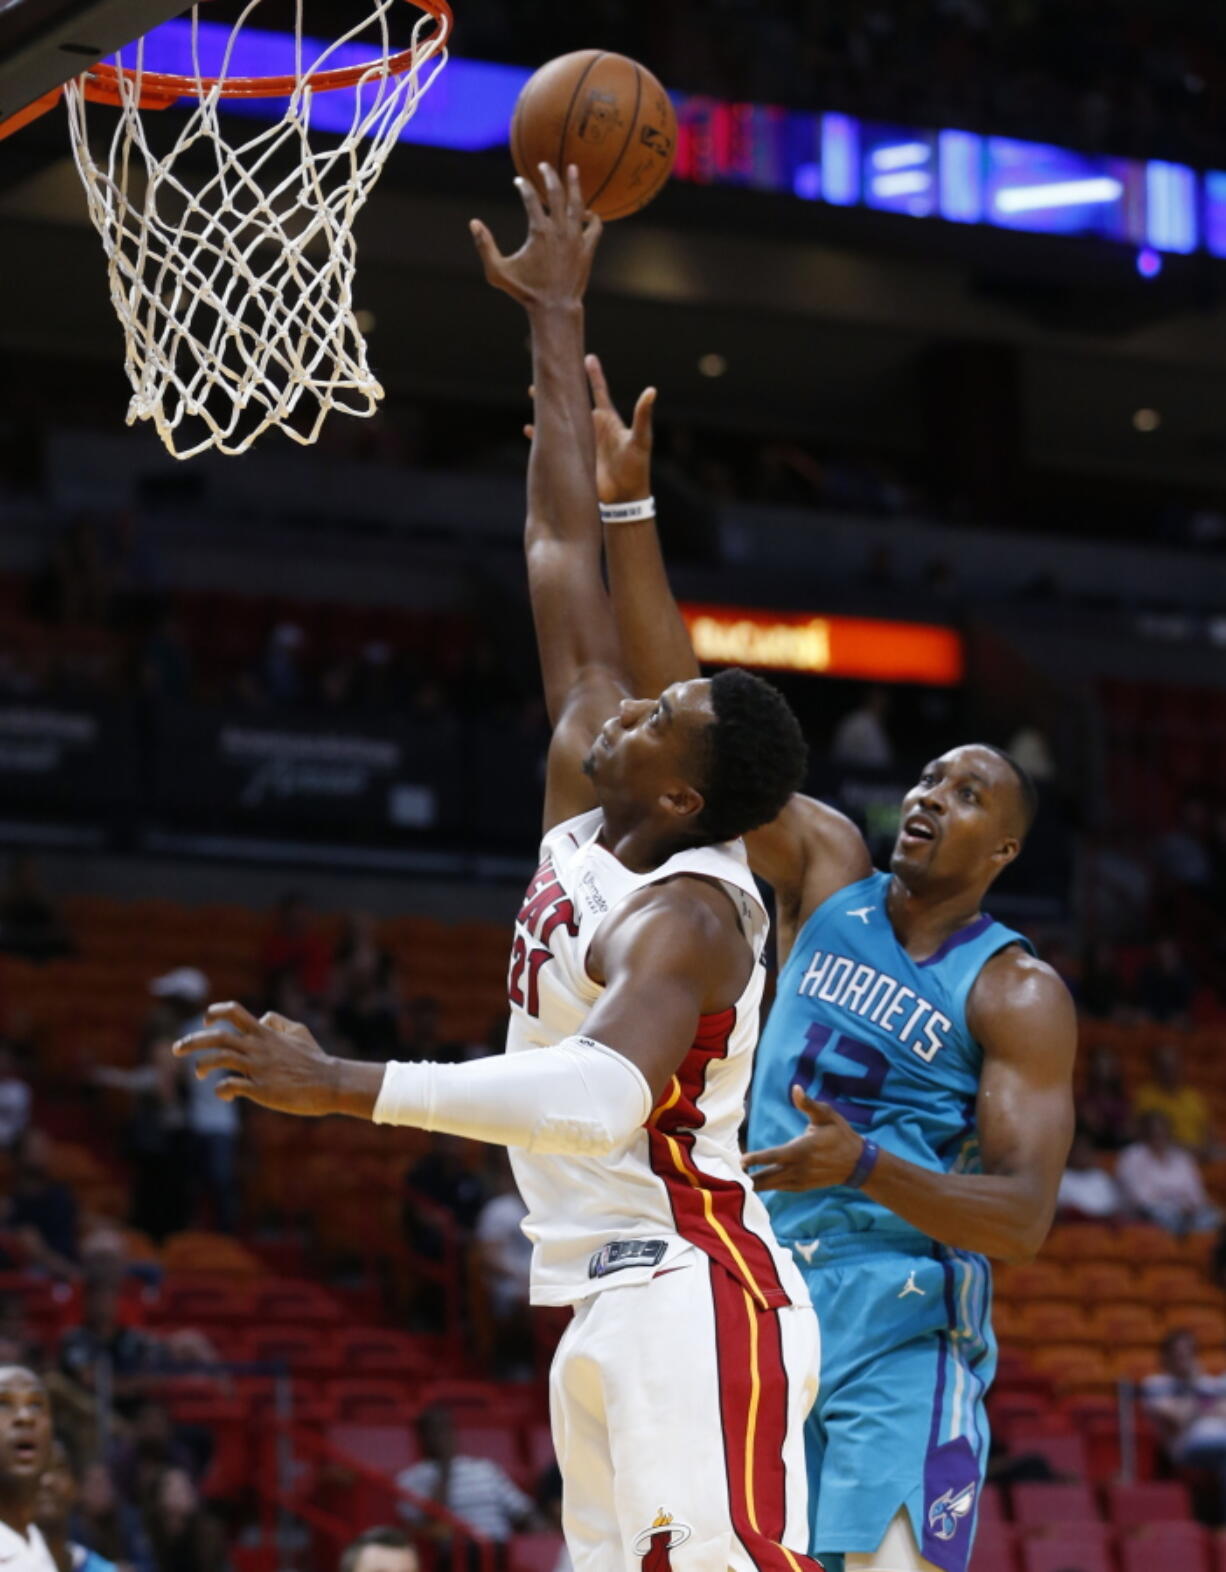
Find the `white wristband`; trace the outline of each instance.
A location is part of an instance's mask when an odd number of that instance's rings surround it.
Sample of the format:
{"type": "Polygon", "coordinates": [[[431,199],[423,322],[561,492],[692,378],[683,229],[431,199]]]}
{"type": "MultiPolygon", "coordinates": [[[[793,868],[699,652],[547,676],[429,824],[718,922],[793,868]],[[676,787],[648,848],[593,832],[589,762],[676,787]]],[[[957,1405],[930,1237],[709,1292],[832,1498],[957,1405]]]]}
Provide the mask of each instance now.
{"type": "Polygon", "coordinates": [[[606,524],[613,523],[641,521],[654,518],[656,514],[655,497],[648,497],[641,500],[617,504],[599,504],[601,521],[606,524]]]}

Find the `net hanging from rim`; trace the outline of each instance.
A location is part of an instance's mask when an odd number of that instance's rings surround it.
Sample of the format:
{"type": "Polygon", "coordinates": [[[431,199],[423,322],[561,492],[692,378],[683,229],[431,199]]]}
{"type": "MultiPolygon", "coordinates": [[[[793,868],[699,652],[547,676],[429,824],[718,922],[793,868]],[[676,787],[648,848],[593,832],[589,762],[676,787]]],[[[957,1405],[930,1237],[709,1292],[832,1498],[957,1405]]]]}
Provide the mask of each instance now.
{"type": "Polygon", "coordinates": [[[353,303],[356,260],[353,224],[418,103],[446,62],[452,12],[445,0],[411,0],[420,12],[407,49],[393,47],[388,18],[405,0],[365,0],[363,17],[338,41],[315,51],[304,37],[303,0],[294,0],[293,72],[277,78],[232,76],[242,30],[262,0],[248,0],[230,31],[217,70],[203,69],[200,4],[190,14],[191,75],[146,71],[144,39],[134,46],[134,64],[98,65],[65,87],[74,157],[107,258],[110,293],[126,339],[125,366],[133,391],[126,421],[151,420],[170,454],[185,460],[208,449],[239,455],[273,426],[304,445],[315,441],[330,410],[369,417],[383,397],[353,303]],[[318,92],[353,90],[352,117],[340,133],[313,135],[312,111],[318,92]],[[287,98],[283,116],[252,134],[250,119],[222,118],[227,98],[287,98]],[[142,111],[166,108],[186,97],[192,100],[168,150],[154,151],[142,111]],[[118,106],[119,118],[103,157],[90,151],[88,103],[100,101],[118,106]],[[363,46],[361,64],[340,64],[357,42],[363,46]]]}

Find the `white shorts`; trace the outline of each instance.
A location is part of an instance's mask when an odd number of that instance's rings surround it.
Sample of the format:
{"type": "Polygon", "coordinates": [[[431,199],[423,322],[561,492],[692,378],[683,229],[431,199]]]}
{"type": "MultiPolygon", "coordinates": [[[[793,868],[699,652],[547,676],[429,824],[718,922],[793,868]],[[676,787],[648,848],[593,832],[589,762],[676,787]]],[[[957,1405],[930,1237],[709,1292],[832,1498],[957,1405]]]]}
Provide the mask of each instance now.
{"type": "Polygon", "coordinates": [[[694,1248],[645,1283],[608,1288],[580,1304],[557,1350],[551,1373],[551,1424],[563,1482],[563,1527],[576,1572],[814,1572],[819,1564],[807,1555],[808,1523],[803,1424],[818,1391],[819,1339],[816,1316],[809,1307],[759,1311],[742,1285],[694,1248]]]}

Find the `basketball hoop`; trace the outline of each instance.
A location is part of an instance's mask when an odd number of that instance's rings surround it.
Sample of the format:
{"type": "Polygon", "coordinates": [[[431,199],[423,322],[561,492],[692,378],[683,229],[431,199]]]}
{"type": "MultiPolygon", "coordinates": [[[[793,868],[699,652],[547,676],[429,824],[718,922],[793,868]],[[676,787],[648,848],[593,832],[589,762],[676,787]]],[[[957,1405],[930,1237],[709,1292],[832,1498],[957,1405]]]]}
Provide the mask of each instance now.
{"type": "Polygon", "coordinates": [[[272,426],[304,445],[315,441],[330,410],[371,416],[384,394],[370,367],[353,300],[356,259],[353,224],[418,103],[446,62],[452,16],[448,0],[409,0],[421,12],[406,48],[393,49],[387,18],[404,0],[366,0],[366,17],[307,63],[302,0],[295,0],[294,71],[265,78],[233,75],[243,30],[261,0],[249,0],[229,33],[219,68],[207,74],[201,63],[201,5],[191,10],[191,75],[145,70],[146,40],[134,45],[134,64],[100,64],[65,85],[74,157],[107,258],[111,297],[126,337],[125,367],[133,390],[127,421],[151,420],[170,454],[185,459],[210,449],[240,455],[272,426]],[[284,113],[273,125],[243,139],[221,120],[227,99],[287,99],[284,113]],[[312,140],[312,108],[317,94],[352,89],[353,114],[342,133],[312,140]],[[143,115],[187,99],[188,115],[167,151],[154,151],[143,115]],[[90,103],[113,104],[120,113],[105,158],[95,158],[88,141],[90,103]],[[337,63],[360,45],[361,63],[337,63]]]}

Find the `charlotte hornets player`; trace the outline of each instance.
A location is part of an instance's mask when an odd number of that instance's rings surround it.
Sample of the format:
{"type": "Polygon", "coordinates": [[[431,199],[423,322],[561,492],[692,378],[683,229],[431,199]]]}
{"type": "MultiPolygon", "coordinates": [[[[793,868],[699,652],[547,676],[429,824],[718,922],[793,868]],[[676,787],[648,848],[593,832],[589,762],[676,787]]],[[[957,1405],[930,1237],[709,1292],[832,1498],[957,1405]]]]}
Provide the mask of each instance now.
{"type": "MultiPolygon", "coordinates": [[[[989,1260],[1029,1261],[1047,1236],[1073,1128],[1071,1077],[1076,1037],[1075,1012],[1066,988],[1023,937],[993,921],[981,905],[992,883],[1020,852],[1036,808],[1035,787],[1014,761],[995,748],[971,744],[932,760],[905,799],[889,872],[875,872],[862,836],[846,818],[815,800],[796,796],[773,824],[747,838],[752,868],[777,892],[780,971],[777,997],[757,1055],[747,1161],[768,1201],[776,1233],[799,1260],[822,1324],[821,1389],[807,1432],[813,1550],[832,1572],[965,1572],[989,1443],[983,1401],[995,1368],[989,1260]]],[[[698,671],[687,632],[671,598],[650,507],[606,520],[606,546],[615,607],[633,681],[645,692],[698,671]]],[[[644,394],[627,429],[611,403],[599,363],[590,357],[602,503],[648,499],[653,391],[644,394]]]]}

